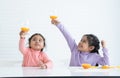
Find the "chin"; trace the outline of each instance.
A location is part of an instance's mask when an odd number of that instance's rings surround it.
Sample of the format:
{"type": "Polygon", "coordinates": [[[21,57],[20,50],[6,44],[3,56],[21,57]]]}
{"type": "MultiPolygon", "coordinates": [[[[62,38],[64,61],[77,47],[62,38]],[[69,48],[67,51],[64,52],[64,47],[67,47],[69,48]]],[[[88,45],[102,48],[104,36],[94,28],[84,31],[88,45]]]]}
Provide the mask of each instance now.
{"type": "Polygon", "coordinates": [[[78,50],[79,51],[83,52],[79,47],[78,50]]]}
{"type": "Polygon", "coordinates": [[[81,51],[79,47],[78,50],[79,51],[81,51]]]}
{"type": "Polygon", "coordinates": [[[40,49],[35,49],[36,51],[40,51],[40,49]]]}

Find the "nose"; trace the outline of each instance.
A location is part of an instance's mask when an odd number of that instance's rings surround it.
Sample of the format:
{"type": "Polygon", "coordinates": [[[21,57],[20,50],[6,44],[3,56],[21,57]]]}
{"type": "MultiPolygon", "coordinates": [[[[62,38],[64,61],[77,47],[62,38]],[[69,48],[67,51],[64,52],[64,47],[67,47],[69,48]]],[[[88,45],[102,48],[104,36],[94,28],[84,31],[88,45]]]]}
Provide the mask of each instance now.
{"type": "Polygon", "coordinates": [[[78,43],[81,44],[83,42],[81,41],[78,43]]]}
{"type": "Polygon", "coordinates": [[[36,40],[36,42],[39,42],[39,40],[36,40]]]}
{"type": "Polygon", "coordinates": [[[79,42],[78,46],[82,43],[80,42],[79,42]]]}

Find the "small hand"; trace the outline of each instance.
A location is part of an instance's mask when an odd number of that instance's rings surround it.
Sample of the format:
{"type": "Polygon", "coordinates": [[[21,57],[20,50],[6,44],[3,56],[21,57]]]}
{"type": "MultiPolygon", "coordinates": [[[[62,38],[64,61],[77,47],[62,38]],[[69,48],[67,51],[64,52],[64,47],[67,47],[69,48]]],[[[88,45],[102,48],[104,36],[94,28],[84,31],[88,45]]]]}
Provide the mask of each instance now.
{"type": "Polygon", "coordinates": [[[60,23],[60,22],[54,19],[52,19],[51,22],[52,24],[57,25],[60,23]]]}
{"type": "Polygon", "coordinates": [[[101,44],[104,49],[106,46],[106,44],[104,40],[103,41],[102,39],[101,44]]]}
{"type": "Polygon", "coordinates": [[[40,66],[40,69],[46,69],[48,67],[44,64],[40,66]]]}
{"type": "Polygon", "coordinates": [[[39,63],[40,68],[42,69],[46,69],[47,67],[41,60],[39,63]]]}
{"type": "Polygon", "coordinates": [[[25,38],[25,37],[27,33],[28,32],[20,31],[20,35],[19,33],[20,37],[25,38]]]}

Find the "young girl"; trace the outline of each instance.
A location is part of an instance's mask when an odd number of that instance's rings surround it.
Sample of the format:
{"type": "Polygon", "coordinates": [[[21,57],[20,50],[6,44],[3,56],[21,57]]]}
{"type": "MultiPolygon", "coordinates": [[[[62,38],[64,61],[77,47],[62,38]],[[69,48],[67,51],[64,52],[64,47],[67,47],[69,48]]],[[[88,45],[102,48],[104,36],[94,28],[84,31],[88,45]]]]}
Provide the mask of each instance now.
{"type": "Polygon", "coordinates": [[[22,66],[25,67],[39,67],[43,69],[50,68],[53,66],[52,62],[48,57],[44,51],[43,53],[43,50],[45,46],[45,39],[41,34],[37,33],[33,34],[29,39],[29,47],[25,47],[25,40],[26,32],[21,31],[20,33],[19,48],[19,49],[23,55],[23,62],[22,66]]]}
{"type": "Polygon", "coordinates": [[[99,43],[100,43],[98,39],[95,35],[91,34],[87,34],[83,35],[83,36],[78,45],[77,45],[75,41],[71,36],[70,34],[60,22],[54,19],[55,20],[51,20],[51,23],[55,25],[56,25],[56,26],[61,32],[65,38],[68,44],[71,51],[71,55],[70,66],[80,66],[85,63],[91,64],[92,66],[105,65],[109,65],[108,50],[106,48],[105,41],[102,40],[101,42],[103,49],[102,48],[103,53],[103,57],[100,56],[98,52],[99,48],[100,48],[99,43]]]}

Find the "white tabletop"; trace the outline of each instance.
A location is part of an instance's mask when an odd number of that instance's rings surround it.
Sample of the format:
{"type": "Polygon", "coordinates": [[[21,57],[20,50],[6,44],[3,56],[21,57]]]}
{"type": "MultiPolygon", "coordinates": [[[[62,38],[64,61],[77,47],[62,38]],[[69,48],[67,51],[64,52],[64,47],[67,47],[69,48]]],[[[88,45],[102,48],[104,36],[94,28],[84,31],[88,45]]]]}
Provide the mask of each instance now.
{"type": "Polygon", "coordinates": [[[120,76],[120,69],[113,69],[115,68],[109,69],[83,69],[80,67],[68,67],[64,68],[60,67],[59,69],[59,67],[50,69],[41,69],[38,67],[1,67],[0,70],[0,77],[20,77],[33,76],[31,77],[36,76],[120,76]]]}
{"type": "Polygon", "coordinates": [[[61,65],[56,65],[51,69],[41,69],[38,67],[21,67],[21,62],[1,62],[0,65],[0,77],[33,77],[38,76],[36,77],[41,76],[120,76],[120,68],[103,69],[102,69],[98,67],[99,68],[84,69],[81,67],[70,67],[66,65],[65,66],[61,65]]]}

